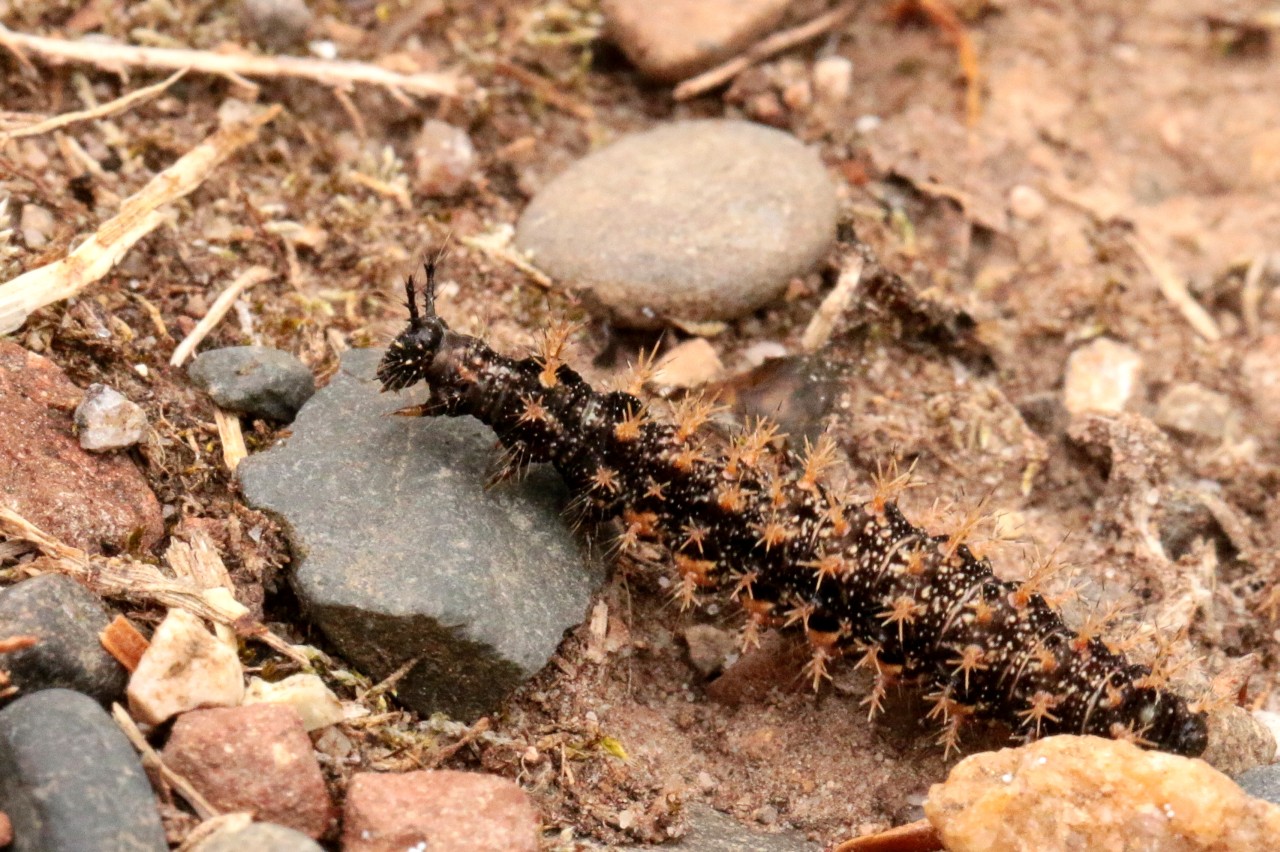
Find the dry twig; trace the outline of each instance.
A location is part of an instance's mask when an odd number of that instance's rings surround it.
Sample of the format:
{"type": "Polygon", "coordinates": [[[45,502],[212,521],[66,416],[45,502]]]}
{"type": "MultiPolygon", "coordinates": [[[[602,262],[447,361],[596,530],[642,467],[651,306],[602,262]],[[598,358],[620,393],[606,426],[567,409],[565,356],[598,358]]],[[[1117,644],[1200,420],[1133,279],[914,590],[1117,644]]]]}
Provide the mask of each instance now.
{"type": "Polygon", "coordinates": [[[350,181],[358,185],[371,190],[380,195],[395,200],[404,211],[409,211],[413,209],[412,199],[407,189],[399,184],[382,180],[355,170],[348,170],[345,175],[350,181]]]}
{"type": "Polygon", "coordinates": [[[211,805],[205,797],[199,793],[188,779],[168,767],[150,744],[128,712],[118,704],[112,704],[112,717],[141,757],[144,767],[152,771],[166,784],[178,793],[192,808],[203,821],[219,816],[219,811],[211,805]]]}
{"type": "Polygon", "coordinates": [[[1126,236],[1126,242],[1155,279],[1161,292],[1181,313],[1195,331],[1211,343],[1220,340],[1222,334],[1213,318],[1191,295],[1184,280],[1178,276],[1165,260],[1157,256],[1137,234],[1126,236]]]}
{"type": "Polygon", "coordinates": [[[81,40],[71,41],[10,31],[0,24],[0,44],[20,55],[29,52],[52,64],[85,63],[116,71],[131,67],[150,69],[189,69],[193,72],[252,78],[300,78],[339,88],[348,88],[357,82],[380,86],[392,91],[431,97],[457,97],[461,90],[460,80],[453,74],[424,72],[404,74],[363,62],[328,60],[299,57],[222,53],[188,49],[163,48],[101,43],[81,40]]]}
{"type": "Polygon", "coordinates": [[[450,745],[441,748],[430,756],[422,768],[427,769],[432,769],[437,767],[454,756],[458,752],[478,739],[491,728],[489,717],[482,717],[463,733],[459,739],[450,745]]]}
{"type": "Polygon", "coordinates": [[[233,472],[237,469],[238,465],[248,454],[247,447],[245,443],[239,417],[233,414],[229,414],[218,406],[214,412],[217,427],[222,448],[224,462],[229,470],[233,472]]]}
{"type": "Polygon", "coordinates": [[[237,298],[250,287],[270,279],[275,274],[269,269],[262,266],[253,266],[238,276],[215,300],[204,317],[200,320],[192,330],[175,348],[170,360],[172,366],[180,366],[194,351],[199,344],[225,316],[237,298]]]}
{"type": "Polygon", "coordinates": [[[1249,338],[1256,338],[1260,335],[1261,323],[1261,307],[1265,293],[1264,281],[1269,267],[1274,265],[1271,257],[1265,252],[1260,252],[1251,261],[1245,275],[1241,290],[1242,318],[1249,338]]]}
{"type": "Polygon", "coordinates": [[[512,229],[508,226],[501,226],[492,232],[478,235],[460,237],[458,241],[469,247],[480,251],[491,258],[507,263],[523,272],[538,285],[546,289],[551,289],[555,283],[546,273],[539,269],[522,254],[511,246],[512,229]]]}
{"type": "Polygon", "coordinates": [[[866,260],[859,254],[853,252],[845,262],[835,285],[831,292],[827,295],[811,319],[804,332],[801,344],[803,351],[810,353],[815,352],[827,344],[838,320],[850,303],[860,283],[866,260]]]}
{"type": "Polygon", "coordinates": [[[834,8],[799,26],[778,32],[758,42],[743,52],[718,66],[684,81],[675,87],[673,95],[677,101],[687,100],[727,83],[751,66],[768,58],[840,27],[852,16],[861,4],[861,0],[846,0],[834,8]]]}
{"type": "Polygon", "coordinates": [[[909,0],[913,5],[950,39],[955,46],[966,88],[966,113],[969,126],[974,127],[981,116],[981,67],[973,40],[955,10],[944,0],[909,0]]]}
{"type": "Polygon", "coordinates": [[[219,588],[204,590],[189,579],[169,577],[154,565],[118,557],[98,557],[54,539],[11,509],[0,505],[0,535],[29,541],[44,556],[24,567],[41,572],[58,572],[73,577],[101,596],[168,608],[179,607],[210,621],[233,628],[237,634],[257,639],[284,656],[305,666],[308,662],[306,655],[262,625],[247,618],[245,607],[219,588]]]}
{"type": "Polygon", "coordinates": [[[204,182],[214,169],[241,148],[254,140],[260,128],[278,115],[282,107],[276,106],[245,116],[229,119],[218,130],[155,177],[139,191],[124,201],[118,214],[102,224],[94,234],[62,260],[34,269],[0,286],[0,335],[18,329],[32,311],[74,295],[85,286],[102,278],[137,241],[160,225],[166,214],[161,208],[190,193],[204,182]]]}
{"type": "Polygon", "coordinates": [[[88,109],[65,113],[8,130],[0,132],[0,146],[13,139],[37,135],[64,127],[74,123],[102,118],[128,109],[161,93],[186,74],[186,69],[181,69],[163,81],[153,85],[135,90],[104,104],[88,109]]]}
{"type": "Polygon", "coordinates": [[[504,59],[499,59],[494,64],[495,73],[515,82],[531,91],[534,95],[554,108],[585,121],[592,121],[596,114],[590,106],[570,97],[562,92],[555,82],[523,67],[504,59]]]}

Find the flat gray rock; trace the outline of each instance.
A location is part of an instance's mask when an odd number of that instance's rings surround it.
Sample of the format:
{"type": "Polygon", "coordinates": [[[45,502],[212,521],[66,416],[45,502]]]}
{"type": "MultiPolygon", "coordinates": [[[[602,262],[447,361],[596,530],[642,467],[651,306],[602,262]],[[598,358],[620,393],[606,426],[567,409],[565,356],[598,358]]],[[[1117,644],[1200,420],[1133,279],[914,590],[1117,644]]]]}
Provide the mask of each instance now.
{"type": "Polygon", "coordinates": [[[537,193],[518,222],[515,241],[540,267],[566,285],[589,293],[588,305],[622,324],[644,328],[660,327],[668,320],[726,320],[748,313],[780,295],[792,277],[808,272],[826,255],[835,237],[838,211],[836,189],[818,155],[789,134],[754,123],[732,120],[683,121],[626,137],[580,161],[537,193]]]}
{"type": "Polygon", "coordinates": [[[1242,773],[1233,780],[1249,795],[1280,806],[1280,764],[1270,764],[1252,768],[1242,773]]]}
{"type": "Polygon", "coordinates": [[[188,375],[195,384],[208,392],[218,405],[228,410],[283,422],[291,421],[299,409],[315,392],[314,376],[309,369],[291,354],[273,348],[252,346],[236,346],[207,351],[198,356],[189,367],[188,375]]]}
{"type": "Polygon", "coordinates": [[[13,823],[14,841],[5,852],[47,852],[51,850],[93,850],[97,852],[163,852],[168,849],[150,785],[132,746],[107,713],[93,699],[71,690],[53,689],[22,696],[0,712],[0,808],[13,823]]]}
{"type": "Polygon", "coordinates": [[[706,805],[696,803],[688,807],[687,832],[680,842],[668,848],[676,852],[819,852],[820,846],[810,842],[797,832],[789,831],[774,833],[764,833],[751,830],[734,819],[706,805]]]}
{"type": "Polygon", "coordinates": [[[19,690],[18,695],[59,687],[83,692],[103,704],[117,699],[123,694],[127,681],[127,671],[102,646],[98,635],[112,620],[112,614],[98,597],[71,578],[57,574],[44,574],[0,590],[0,638],[33,634],[38,640],[35,646],[6,654],[0,662],[10,673],[12,682],[19,690]]]}
{"type": "Polygon", "coordinates": [[[523,480],[484,489],[496,455],[494,434],[473,418],[411,418],[386,416],[399,407],[423,400],[421,393],[381,394],[373,376],[382,350],[357,350],[344,354],[338,374],[299,413],[288,442],[245,460],[238,468],[245,495],[253,505],[275,512],[284,522],[298,563],[291,580],[307,613],[346,658],[374,679],[384,678],[410,659],[420,660],[396,686],[399,700],[423,714],[440,711],[468,722],[494,710],[514,688],[545,665],[568,629],[584,620],[592,593],[604,579],[604,569],[582,551],[561,517],[567,490],[552,469],[534,467],[523,480]]]}

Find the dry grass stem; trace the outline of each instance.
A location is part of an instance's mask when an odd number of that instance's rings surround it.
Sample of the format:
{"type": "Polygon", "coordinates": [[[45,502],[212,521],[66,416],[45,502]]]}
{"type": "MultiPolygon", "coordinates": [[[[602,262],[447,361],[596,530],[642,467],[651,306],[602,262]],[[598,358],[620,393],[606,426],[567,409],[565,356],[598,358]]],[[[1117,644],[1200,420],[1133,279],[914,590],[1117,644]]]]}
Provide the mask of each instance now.
{"type": "Polygon", "coordinates": [[[129,67],[148,69],[181,69],[223,76],[253,78],[300,78],[339,88],[348,88],[357,83],[381,86],[393,92],[432,97],[457,97],[461,91],[460,81],[455,74],[423,72],[404,74],[364,62],[327,60],[302,57],[257,55],[245,53],[218,53],[200,50],[109,44],[80,40],[74,41],[15,32],[0,26],[0,43],[22,57],[28,52],[51,64],[84,63],[119,72],[129,67]]]}
{"type": "Polygon", "coordinates": [[[413,209],[412,199],[407,189],[403,186],[376,178],[355,170],[346,172],[346,177],[354,183],[370,190],[381,196],[393,199],[398,203],[402,210],[409,211],[413,209]]]}
{"type": "Polygon", "coordinates": [[[203,183],[216,167],[257,137],[259,129],[278,115],[282,107],[275,106],[224,122],[218,130],[155,177],[139,191],[125,200],[118,214],[102,224],[94,234],[62,260],[31,270],[0,286],[0,335],[18,329],[32,311],[69,297],[106,275],[134,244],[161,224],[167,215],[161,208],[191,192],[203,183]]]}
{"type": "Polygon", "coordinates": [[[1266,292],[1264,281],[1269,267],[1274,268],[1271,256],[1265,252],[1259,252],[1251,261],[1245,275],[1241,290],[1242,316],[1246,330],[1250,338],[1257,338],[1261,332],[1261,308],[1266,292]]]}
{"type": "Polygon", "coordinates": [[[43,556],[24,567],[37,573],[57,572],[73,577],[101,596],[164,608],[181,607],[202,618],[234,629],[237,634],[257,639],[284,656],[302,665],[309,664],[306,655],[259,623],[246,618],[244,606],[219,588],[204,590],[191,580],[167,576],[157,566],[120,557],[98,557],[54,539],[11,509],[0,505],[0,535],[30,542],[43,556]]]}
{"type": "Polygon", "coordinates": [[[1202,337],[1212,343],[1221,339],[1221,333],[1213,317],[1191,296],[1184,279],[1177,274],[1164,259],[1156,255],[1137,234],[1126,236],[1126,242],[1155,279],[1161,292],[1180,312],[1194,330],[1202,337]]]}
{"type": "Polygon", "coordinates": [[[816,352],[828,343],[838,320],[848,307],[857,291],[865,265],[865,259],[860,255],[855,253],[850,255],[845,262],[835,285],[829,294],[825,297],[808,324],[802,336],[801,347],[807,353],[816,352]]]}
{"type": "Polygon", "coordinates": [[[170,769],[150,744],[130,715],[119,703],[112,704],[112,717],[130,742],[139,753],[144,767],[156,776],[180,795],[203,821],[219,816],[220,812],[209,803],[184,776],[170,769]]]}
{"type": "Polygon", "coordinates": [[[678,101],[688,100],[727,83],[751,66],[784,51],[838,28],[848,21],[861,4],[860,0],[847,0],[830,10],[799,26],[778,32],[758,42],[742,53],[711,69],[688,79],[677,85],[673,91],[674,98],[678,101]]]}
{"type": "Polygon", "coordinates": [[[0,146],[13,139],[37,135],[48,132],[79,122],[98,119],[124,111],[161,93],[187,73],[185,69],[181,69],[162,82],[133,91],[111,101],[89,109],[64,113],[26,125],[0,132],[0,146]]]}
{"type": "Polygon", "coordinates": [[[538,285],[546,289],[551,289],[554,285],[553,280],[545,273],[539,269],[522,254],[511,247],[511,230],[509,226],[504,226],[492,232],[480,235],[460,237],[459,242],[469,247],[480,251],[491,258],[509,264],[523,272],[538,285]]]}
{"type": "Polygon", "coordinates": [[[215,300],[206,314],[177,346],[170,359],[171,366],[180,366],[225,316],[229,312],[237,298],[248,289],[273,277],[274,273],[270,269],[260,266],[253,266],[238,276],[215,300]]]}
{"type": "Polygon", "coordinates": [[[517,83],[532,92],[535,96],[556,109],[585,121],[592,121],[595,117],[595,112],[592,107],[564,94],[555,82],[510,61],[499,59],[494,64],[494,73],[517,83]]]}

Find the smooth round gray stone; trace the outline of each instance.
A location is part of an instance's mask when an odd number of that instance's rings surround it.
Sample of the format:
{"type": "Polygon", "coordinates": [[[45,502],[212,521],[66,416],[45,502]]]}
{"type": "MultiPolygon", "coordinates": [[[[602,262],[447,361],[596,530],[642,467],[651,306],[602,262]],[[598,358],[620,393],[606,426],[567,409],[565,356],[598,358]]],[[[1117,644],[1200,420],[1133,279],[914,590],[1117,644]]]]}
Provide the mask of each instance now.
{"type": "Polygon", "coordinates": [[[315,380],[310,370],[291,354],[273,348],[250,346],[237,346],[207,351],[198,356],[189,367],[188,375],[195,384],[208,392],[217,404],[224,409],[282,422],[290,422],[301,407],[315,392],[315,380]]]}
{"type": "Polygon", "coordinates": [[[5,852],[48,852],[52,850],[93,850],[97,852],[163,852],[168,849],[152,790],[133,748],[108,714],[93,699],[71,690],[53,689],[25,695],[0,711],[0,808],[13,823],[14,841],[5,852]]]}
{"type": "Polygon", "coordinates": [[[112,614],[97,596],[71,578],[58,574],[44,574],[0,590],[0,638],[33,634],[38,640],[35,646],[6,654],[0,659],[0,666],[9,671],[12,682],[19,690],[19,695],[60,687],[82,692],[103,703],[118,699],[123,694],[127,681],[127,671],[102,646],[98,636],[112,620],[112,614]]]}
{"type": "Polygon", "coordinates": [[[624,138],[578,162],[536,194],[517,223],[516,242],[539,267],[571,288],[587,291],[589,307],[598,308],[617,323],[644,328],[660,327],[668,320],[726,320],[748,313],[780,295],[792,277],[806,273],[826,255],[835,237],[838,210],[835,187],[817,154],[789,134],[754,123],[732,120],[683,121],[624,138]]]}
{"type": "Polygon", "coordinates": [[[219,832],[198,847],[199,852],[323,852],[322,847],[306,835],[292,829],[272,823],[256,822],[238,830],[219,832]]]}
{"type": "Polygon", "coordinates": [[[485,488],[496,457],[494,433],[474,419],[392,417],[393,410],[425,399],[421,391],[381,395],[374,374],[382,350],[356,350],[344,354],[337,375],[299,413],[288,442],[242,461],[238,471],[248,501],[281,517],[298,562],[291,581],[307,613],[346,658],[375,679],[384,678],[410,659],[421,659],[396,686],[400,701],[425,715],[438,710],[468,722],[494,710],[509,693],[548,662],[566,630],[580,623],[605,572],[597,560],[588,558],[562,520],[567,489],[550,467],[533,467],[523,479],[485,488]]]}

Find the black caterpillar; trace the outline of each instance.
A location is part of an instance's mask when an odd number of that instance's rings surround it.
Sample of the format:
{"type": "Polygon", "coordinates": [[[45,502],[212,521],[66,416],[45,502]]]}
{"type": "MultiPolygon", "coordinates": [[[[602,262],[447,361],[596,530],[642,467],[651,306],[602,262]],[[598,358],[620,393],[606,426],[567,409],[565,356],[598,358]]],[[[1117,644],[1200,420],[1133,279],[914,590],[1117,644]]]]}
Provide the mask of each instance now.
{"type": "Polygon", "coordinates": [[[767,625],[803,631],[814,653],[807,671],[818,686],[832,660],[852,654],[877,678],[869,703],[874,716],[889,684],[900,678],[927,684],[948,750],[955,746],[960,723],[970,716],[1001,722],[1028,739],[1051,733],[1084,733],[1132,740],[1148,747],[1195,757],[1207,742],[1207,717],[1162,685],[1163,678],[1146,665],[1131,663],[1103,638],[1071,630],[1031,582],[1002,581],[963,541],[968,530],[937,536],[910,524],[891,498],[901,481],[880,478],[874,498],[856,502],[828,483],[824,473],[836,459],[835,445],[825,439],[797,454],[774,451],[775,428],[765,423],[717,448],[704,434],[715,404],[694,398],[677,405],[671,424],[656,421],[643,401],[628,391],[597,392],[559,358],[565,336],[552,334],[541,356],[515,360],[496,353],[480,339],[452,331],[434,311],[434,263],[429,263],[420,314],[411,277],[406,283],[410,324],[391,344],[376,373],[386,392],[426,381],[430,401],[403,411],[420,417],[472,415],[492,427],[517,463],[551,462],[583,505],[600,517],[622,517],[624,544],[653,539],[670,548],[686,602],[705,589],[729,596],[747,612],[749,631],[767,625]]]}

